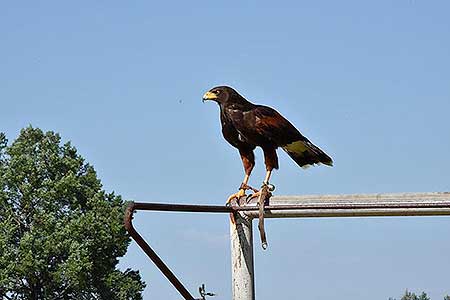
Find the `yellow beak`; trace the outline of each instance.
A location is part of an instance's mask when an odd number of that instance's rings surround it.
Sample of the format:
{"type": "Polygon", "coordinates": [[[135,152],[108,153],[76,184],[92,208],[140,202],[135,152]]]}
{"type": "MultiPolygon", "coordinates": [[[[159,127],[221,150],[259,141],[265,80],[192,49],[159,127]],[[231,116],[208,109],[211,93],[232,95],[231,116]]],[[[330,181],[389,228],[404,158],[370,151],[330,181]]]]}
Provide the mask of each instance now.
{"type": "Polygon", "coordinates": [[[213,100],[218,98],[216,94],[213,93],[208,91],[209,92],[206,92],[203,96],[203,102],[205,102],[207,100],[213,100]]]}

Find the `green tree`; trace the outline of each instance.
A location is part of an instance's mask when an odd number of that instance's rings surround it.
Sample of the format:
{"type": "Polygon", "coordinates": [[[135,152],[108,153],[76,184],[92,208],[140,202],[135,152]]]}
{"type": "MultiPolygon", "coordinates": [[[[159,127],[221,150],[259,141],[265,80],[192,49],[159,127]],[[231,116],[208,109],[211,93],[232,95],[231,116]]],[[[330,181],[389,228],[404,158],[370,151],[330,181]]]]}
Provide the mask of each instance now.
{"type": "MultiPolygon", "coordinates": [[[[421,292],[423,293],[419,296],[418,296],[414,293],[410,292],[407,290],[406,289],[405,293],[401,299],[402,300],[430,300],[430,299],[425,292],[421,292]]],[[[447,294],[444,298],[444,300],[450,300],[450,296],[448,295],[447,294]]],[[[390,297],[389,300],[397,300],[394,298],[390,297]]]]}
{"type": "Polygon", "coordinates": [[[417,295],[414,293],[407,290],[406,290],[404,295],[402,296],[401,300],[417,300],[419,299],[417,295]]]}
{"type": "MultiPolygon", "coordinates": [[[[423,292],[418,296],[414,293],[407,290],[406,290],[404,295],[402,296],[401,300],[431,300],[425,292],[423,292]]],[[[395,298],[391,298],[390,296],[389,300],[396,300],[395,298]]],[[[446,300],[450,300],[450,299],[443,299],[446,300]]]]}
{"type": "Polygon", "coordinates": [[[431,300],[425,292],[421,292],[423,293],[417,298],[420,300],[431,300]]]}
{"type": "Polygon", "coordinates": [[[43,132],[39,129],[29,127],[22,130],[18,138],[8,147],[5,134],[0,133],[0,299],[109,299],[142,299],[141,293],[145,285],[142,281],[138,272],[129,269],[122,271],[116,269],[118,258],[125,254],[130,241],[123,226],[124,201],[118,196],[104,191],[93,167],[85,162],[70,143],[61,144],[60,136],[52,132],[43,132]]]}

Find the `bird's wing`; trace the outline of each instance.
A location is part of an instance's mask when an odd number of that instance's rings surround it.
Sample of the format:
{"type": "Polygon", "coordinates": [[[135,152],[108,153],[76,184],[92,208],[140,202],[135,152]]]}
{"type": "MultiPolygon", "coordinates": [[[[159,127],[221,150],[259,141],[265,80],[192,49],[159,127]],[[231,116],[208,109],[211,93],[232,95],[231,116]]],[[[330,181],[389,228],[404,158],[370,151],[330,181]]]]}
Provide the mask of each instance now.
{"type": "Polygon", "coordinates": [[[331,158],[300,133],[291,123],[275,110],[269,107],[260,105],[254,108],[255,120],[255,130],[260,134],[264,136],[277,146],[281,147],[299,166],[304,167],[314,164],[323,163],[331,166],[333,162],[331,158]]]}
{"type": "Polygon", "coordinates": [[[278,146],[283,146],[295,141],[300,140],[306,139],[291,123],[275,110],[269,107],[260,105],[254,108],[253,112],[255,116],[255,130],[260,134],[264,136],[268,139],[273,142],[278,146]]]}

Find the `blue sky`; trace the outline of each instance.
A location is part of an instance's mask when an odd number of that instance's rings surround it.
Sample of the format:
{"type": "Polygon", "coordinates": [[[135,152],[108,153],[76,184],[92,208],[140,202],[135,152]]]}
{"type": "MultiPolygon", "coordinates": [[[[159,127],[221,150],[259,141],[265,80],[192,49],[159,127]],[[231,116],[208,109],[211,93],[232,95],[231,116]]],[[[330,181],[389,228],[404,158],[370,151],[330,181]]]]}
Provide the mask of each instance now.
{"type": "MultiPolygon", "coordinates": [[[[96,169],[106,189],[137,201],[222,204],[241,182],[243,173],[238,153],[221,138],[217,105],[201,102],[202,93],[216,85],[225,84],[233,86],[250,100],[275,107],[313,141],[334,158],[335,168],[317,167],[303,171],[280,151],[280,170],[271,178],[279,194],[316,194],[450,191],[450,124],[447,117],[450,107],[450,2],[444,1],[400,0],[396,1],[124,1],[120,2],[102,1],[7,1],[0,3],[0,128],[12,141],[22,127],[29,125],[59,132],[65,140],[70,140],[96,169]]],[[[376,218],[267,220],[267,231],[270,247],[266,253],[255,247],[257,300],[291,297],[299,294],[306,299],[383,299],[400,296],[406,288],[419,292],[425,289],[435,300],[450,292],[448,284],[450,261],[450,221],[448,217],[424,218],[376,218]]],[[[227,216],[205,215],[138,213],[135,224],[193,293],[202,282],[219,295],[216,299],[230,299],[231,283],[227,216]]],[[[144,299],[181,299],[133,242],[119,267],[139,269],[148,285],[144,299]]],[[[261,151],[257,151],[257,165],[250,182],[258,187],[264,175],[261,151]]]]}

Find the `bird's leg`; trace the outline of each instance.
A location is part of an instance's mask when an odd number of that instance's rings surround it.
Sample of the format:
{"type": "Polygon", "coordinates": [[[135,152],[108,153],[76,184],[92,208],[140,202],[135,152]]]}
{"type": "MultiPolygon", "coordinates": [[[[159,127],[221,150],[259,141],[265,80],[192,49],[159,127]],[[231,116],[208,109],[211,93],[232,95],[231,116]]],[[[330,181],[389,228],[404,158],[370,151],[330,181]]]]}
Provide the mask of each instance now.
{"type": "Polygon", "coordinates": [[[266,173],[266,175],[262,185],[261,190],[257,191],[247,197],[247,203],[248,203],[254,198],[256,198],[260,196],[261,195],[261,191],[264,187],[267,187],[267,191],[270,192],[274,191],[275,187],[275,186],[269,183],[270,178],[272,170],[268,170],[266,173]]]}
{"type": "Polygon", "coordinates": [[[226,202],[226,206],[227,205],[234,199],[235,199],[239,200],[240,198],[241,197],[245,195],[245,191],[249,180],[249,175],[246,174],[243,181],[240,186],[238,192],[233,194],[229,196],[226,202]]]}
{"type": "Polygon", "coordinates": [[[254,159],[254,157],[253,148],[243,147],[245,148],[240,148],[239,151],[243,163],[245,174],[245,175],[244,179],[239,188],[239,191],[229,196],[226,202],[227,206],[233,199],[238,199],[238,203],[241,197],[245,196],[245,190],[250,189],[255,190],[249,186],[248,185],[249,178],[255,164],[254,159]]]}
{"type": "Polygon", "coordinates": [[[263,185],[267,185],[269,184],[269,180],[271,175],[271,171],[267,171],[266,174],[265,178],[263,182],[263,185]]]}
{"type": "Polygon", "coordinates": [[[233,194],[229,196],[226,202],[226,206],[227,205],[234,199],[237,199],[238,201],[241,197],[245,196],[245,191],[248,189],[254,189],[249,186],[248,185],[249,177],[251,177],[247,174],[246,174],[243,181],[240,186],[238,192],[233,194]]]}

